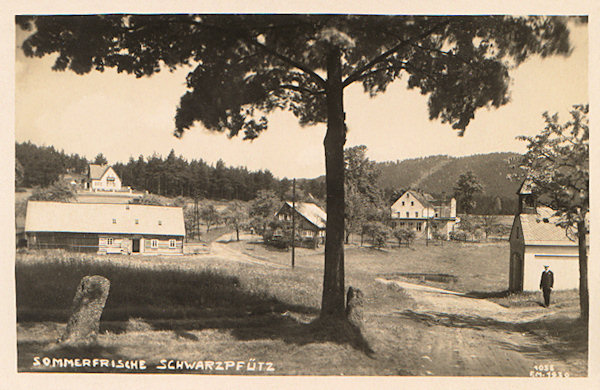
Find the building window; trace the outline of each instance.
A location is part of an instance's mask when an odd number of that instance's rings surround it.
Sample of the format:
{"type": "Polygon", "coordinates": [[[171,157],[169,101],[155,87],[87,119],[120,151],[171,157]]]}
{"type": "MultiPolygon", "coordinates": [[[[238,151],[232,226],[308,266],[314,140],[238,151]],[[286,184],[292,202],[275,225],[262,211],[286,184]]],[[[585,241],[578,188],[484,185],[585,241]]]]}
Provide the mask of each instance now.
{"type": "Polygon", "coordinates": [[[422,225],[421,223],[417,223],[416,226],[416,230],[420,232],[422,229],[422,225]]]}
{"type": "Polygon", "coordinates": [[[169,248],[176,248],[176,240],[174,239],[170,239],[169,242],[169,248]]]}
{"type": "Polygon", "coordinates": [[[135,223],[136,225],[139,224],[139,219],[135,219],[135,223]]]}
{"type": "Polygon", "coordinates": [[[405,202],[403,200],[401,204],[403,205],[401,206],[405,206],[405,202]]]}
{"type": "Polygon", "coordinates": [[[151,239],[151,248],[158,248],[158,240],[156,239],[151,239]]]}
{"type": "Polygon", "coordinates": [[[407,219],[409,217],[409,213],[407,210],[406,215],[407,219]]]}
{"type": "Polygon", "coordinates": [[[161,226],[162,225],[162,221],[160,220],[158,220],[158,225],[161,226]]]}
{"type": "Polygon", "coordinates": [[[115,180],[115,178],[113,177],[107,177],[107,181],[110,182],[114,182],[115,180]]]}
{"type": "Polygon", "coordinates": [[[437,218],[438,217],[438,213],[435,213],[435,217],[437,218]]]}
{"type": "Polygon", "coordinates": [[[113,225],[114,224],[118,223],[117,222],[117,221],[114,217],[112,220],[113,225]]]}
{"type": "Polygon", "coordinates": [[[107,245],[113,245],[113,238],[107,238],[107,245]]]}
{"type": "Polygon", "coordinates": [[[411,206],[414,206],[414,201],[411,201],[411,206]]]}
{"type": "Polygon", "coordinates": [[[419,213],[417,212],[415,212],[415,217],[418,218],[419,217],[419,213]]]}

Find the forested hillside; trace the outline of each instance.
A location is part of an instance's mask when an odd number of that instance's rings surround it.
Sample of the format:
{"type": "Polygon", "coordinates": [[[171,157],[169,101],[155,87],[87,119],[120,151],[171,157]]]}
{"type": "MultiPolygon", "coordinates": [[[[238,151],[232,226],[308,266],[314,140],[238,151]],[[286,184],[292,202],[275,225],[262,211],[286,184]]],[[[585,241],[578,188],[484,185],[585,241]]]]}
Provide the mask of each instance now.
{"type": "Polygon", "coordinates": [[[83,173],[86,171],[88,162],[85,158],[76,154],[69,155],[61,151],[56,150],[53,146],[38,146],[30,142],[16,144],[15,152],[17,169],[16,185],[25,187],[42,186],[46,186],[52,183],[58,179],[60,175],[69,171],[77,173],[83,173]]]}
{"type": "Polygon", "coordinates": [[[459,176],[468,171],[472,171],[483,186],[483,193],[477,196],[478,203],[474,213],[492,213],[499,197],[502,210],[498,211],[507,214],[514,213],[517,201],[516,192],[520,183],[509,180],[508,175],[517,171],[511,167],[510,160],[520,156],[515,153],[492,153],[462,157],[435,156],[392,162],[385,162],[377,164],[381,171],[379,185],[388,194],[393,194],[398,191],[410,188],[416,188],[437,195],[445,194],[451,195],[459,176]]]}
{"type": "MultiPolygon", "coordinates": [[[[285,193],[291,186],[291,181],[284,179],[279,181],[269,170],[250,171],[244,167],[227,167],[221,159],[214,165],[209,164],[201,159],[189,161],[171,151],[166,158],[156,154],[146,157],[140,156],[136,159],[132,158],[126,163],[111,164],[122,180],[123,185],[132,187],[133,189],[171,197],[182,196],[229,200],[233,199],[246,200],[253,199],[259,190],[272,190],[279,194],[285,193]]],[[[86,173],[89,162],[85,157],[74,154],[69,155],[50,146],[38,146],[30,142],[16,144],[16,186],[29,188],[38,186],[45,187],[55,182],[65,173],[86,173]]]]}
{"type": "MultiPolygon", "coordinates": [[[[278,179],[268,170],[250,171],[244,167],[229,167],[221,160],[214,164],[209,164],[201,159],[189,161],[171,151],[165,159],[159,155],[131,157],[127,163],[112,164],[124,184],[137,190],[170,197],[181,196],[228,200],[252,200],[260,190],[272,190],[281,198],[291,195],[291,179],[278,179]]],[[[381,172],[377,185],[384,195],[387,203],[391,204],[402,191],[409,188],[419,189],[437,196],[452,195],[458,176],[470,170],[476,175],[483,186],[483,193],[476,196],[477,203],[474,212],[480,214],[496,213],[513,214],[517,203],[516,190],[520,184],[507,179],[508,174],[514,172],[510,167],[509,159],[520,156],[514,153],[493,153],[463,157],[434,156],[391,162],[382,162],[375,165],[381,172]]],[[[47,186],[55,181],[63,174],[68,172],[85,173],[89,162],[85,157],[74,154],[69,155],[50,146],[39,146],[29,142],[16,144],[16,155],[17,187],[47,186]]],[[[322,202],[325,197],[325,183],[324,176],[312,179],[297,179],[297,196],[311,195],[322,202]]]]}

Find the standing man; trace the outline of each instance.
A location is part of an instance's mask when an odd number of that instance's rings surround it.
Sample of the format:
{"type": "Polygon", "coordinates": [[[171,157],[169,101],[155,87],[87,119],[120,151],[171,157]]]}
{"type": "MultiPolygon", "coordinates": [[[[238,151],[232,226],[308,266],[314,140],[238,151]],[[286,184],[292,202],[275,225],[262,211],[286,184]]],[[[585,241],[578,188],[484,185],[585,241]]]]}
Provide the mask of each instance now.
{"type": "Polygon", "coordinates": [[[550,297],[553,286],[554,279],[553,276],[553,272],[550,270],[548,265],[544,265],[544,270],[542,273],[540,283],[540,288],[543,292],[544,302],[544,307],[549,307],[550,303],[550,297]]]}

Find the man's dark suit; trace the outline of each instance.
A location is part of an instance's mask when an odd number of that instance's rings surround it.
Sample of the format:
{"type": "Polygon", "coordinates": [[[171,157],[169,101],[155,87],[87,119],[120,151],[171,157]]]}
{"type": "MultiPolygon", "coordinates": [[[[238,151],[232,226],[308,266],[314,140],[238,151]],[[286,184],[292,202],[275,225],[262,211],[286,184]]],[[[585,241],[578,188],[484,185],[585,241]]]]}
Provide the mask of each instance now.
{"type": "Polygon", "coordinates": [[[545,306],[548,307],[550,304],[550,296],[552,289],[554,280],[553,276],[553,272],[550,270],[546,270],[542,272],[540,283],[540,289],[542,289],[543,293],[545,306]]]}

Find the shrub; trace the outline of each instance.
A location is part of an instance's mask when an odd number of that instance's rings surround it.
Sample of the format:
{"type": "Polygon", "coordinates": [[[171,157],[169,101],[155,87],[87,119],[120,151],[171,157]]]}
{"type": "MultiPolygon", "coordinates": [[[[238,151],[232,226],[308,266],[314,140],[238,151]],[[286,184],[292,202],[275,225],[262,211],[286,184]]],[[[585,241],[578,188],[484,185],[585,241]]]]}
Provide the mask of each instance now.
{"type": "Polygon", "coordinates": [[[377,248],[385,247],[386,243],[389,238],[391,234],[391,229],[386,225],[380,222],[367,222],[363,227],[363,232],[366,236],[370,238],[372,245],[377,248]]]}
{"type": "Polygon", "coordinates": [[[415,238],[415,232],[412,230],[404,228],[397,228],[393,231],[394,236],[398,241],[400,246],[402,244],[410,245],[415,238]]]}
{"type": "Polygon", "coordinates": [[[449,237],[450,235],[450,239],[458,241],[466,241],[467,239],[467,233],[463,231],[459,230],[454,231],[450,232],[449,237]]]}
{"type": "Polygon", "coordinates": [[[433,231],[432,235],[434,240],[447,240],[447,236],[445,233],[438,231],[433,231]]]}

